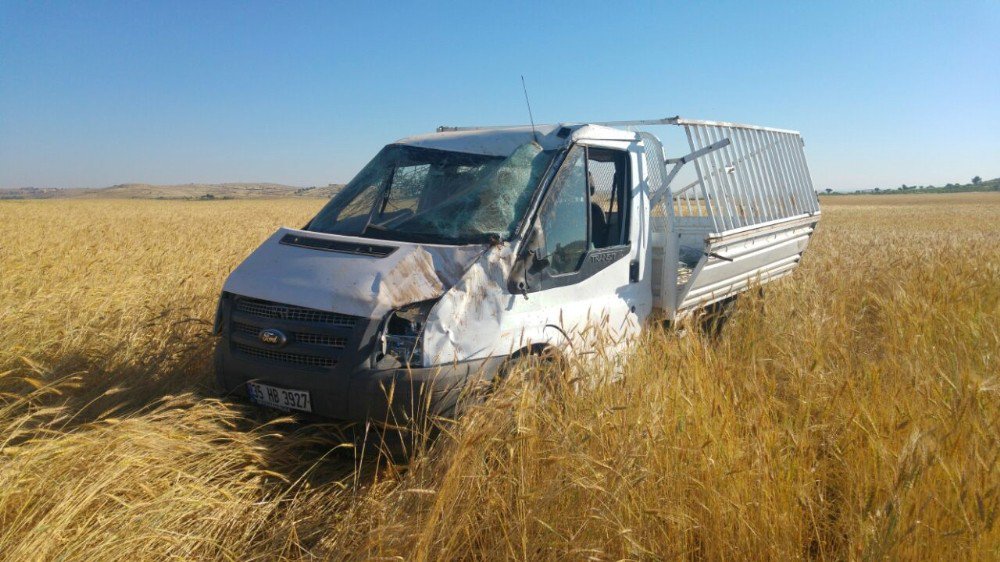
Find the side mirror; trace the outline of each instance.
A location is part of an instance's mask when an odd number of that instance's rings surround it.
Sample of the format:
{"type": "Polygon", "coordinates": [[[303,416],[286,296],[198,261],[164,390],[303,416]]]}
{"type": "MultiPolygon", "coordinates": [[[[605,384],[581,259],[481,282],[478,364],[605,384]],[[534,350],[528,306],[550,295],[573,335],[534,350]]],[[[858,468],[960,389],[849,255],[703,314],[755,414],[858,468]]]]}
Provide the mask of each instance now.
{"type": "Polygon", "coordinates": [[[525,268],[528,273],[536,274],[549,266],[551,262],[545,253],[542,230],[536,221],[532,227],[525,246],[528,250],[523,254],[522,259],[525,263],[525,268]]]}
{"type": "Polygon", "coordinates": [[[551,263],[548,257],[542,254],[541,249],[533,249],[528,251],[525,259],[527,263],[527,267],[526,268],[528,272],[536,274],[540,272],[550,265],[551,263]]]}
{"type": "Polygon", "coordinates": [[[512,268],[509,284],[510,292],[522,294],[527,300],[529,290],[537,285],[539,273],[550,265],[550,260],[544,254],[544,249],[539,242],[542,236],[537,224],[532,227],[523,250],[512,268]]]}

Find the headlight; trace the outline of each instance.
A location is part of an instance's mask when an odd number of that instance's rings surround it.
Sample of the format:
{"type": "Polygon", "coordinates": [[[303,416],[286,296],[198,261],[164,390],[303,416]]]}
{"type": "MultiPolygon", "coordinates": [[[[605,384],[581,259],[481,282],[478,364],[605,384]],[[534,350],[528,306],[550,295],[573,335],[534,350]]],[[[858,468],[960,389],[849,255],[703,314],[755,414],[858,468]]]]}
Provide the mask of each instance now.
{"type": "Polygon", "coordinates": [[[417,303],[398,309],[389,314],[383,329],[381,339],[383,356],[392,358],[404,365],[421,366],[423,361],[422,350],[422,336],[427,316],[437,301],[431,300],[417,303]]]}

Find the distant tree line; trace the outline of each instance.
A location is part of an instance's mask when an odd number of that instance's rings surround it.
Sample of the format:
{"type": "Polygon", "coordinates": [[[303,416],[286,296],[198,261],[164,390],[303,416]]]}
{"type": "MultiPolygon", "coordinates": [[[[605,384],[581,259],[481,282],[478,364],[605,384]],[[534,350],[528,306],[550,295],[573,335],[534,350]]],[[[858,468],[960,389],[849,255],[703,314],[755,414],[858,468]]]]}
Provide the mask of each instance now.
{"type": "MultiPolygon", "coordinates": [[[[853,194],[888,194],[911,193],[941,193],[974,192],[1000,191],[1000,177],[985,181],[978,175],[965,184],[949,183],[943,186],[925,185],[912,185],[903,184],[894,188],[887,188],[877,187],[870,189],[853,190],[853,194]]],[[[822,191],[827,195],[839,195],[847,192],[835,192],[831,187],[822,191]]]]}

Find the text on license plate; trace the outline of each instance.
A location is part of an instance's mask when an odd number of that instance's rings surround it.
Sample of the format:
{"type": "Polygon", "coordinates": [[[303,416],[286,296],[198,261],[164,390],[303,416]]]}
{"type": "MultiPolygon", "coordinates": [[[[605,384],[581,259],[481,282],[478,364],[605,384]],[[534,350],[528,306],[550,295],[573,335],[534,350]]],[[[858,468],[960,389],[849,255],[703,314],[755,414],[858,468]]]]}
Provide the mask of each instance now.
{"type": "Polygon", "coordinates": [[[282,388],[272,386],[256,382],[247,382],[247,388],[250,399],[257,404],[283,410],[296,410],[308,412],[312,412],[310,393],[306,391],[282,388]]]}

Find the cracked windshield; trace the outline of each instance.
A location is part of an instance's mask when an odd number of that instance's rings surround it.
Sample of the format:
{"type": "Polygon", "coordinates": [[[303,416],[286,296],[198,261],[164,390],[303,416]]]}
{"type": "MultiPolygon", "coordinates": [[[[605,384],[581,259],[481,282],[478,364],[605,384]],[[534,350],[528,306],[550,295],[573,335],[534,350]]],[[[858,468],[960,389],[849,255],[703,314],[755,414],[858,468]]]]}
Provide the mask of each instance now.
{"type": "Polygon", "coordinates": [[[530,201],[533,193],[557,151],[544,151],[538,143],[530,142],[517,147],[508,157],[454,152],[400,145],[387,146],[319,212],[306,228],[311,231],[405,241],[463,244],[488,242],[492,238],[508,239],[514,232],[530,201]]]}

